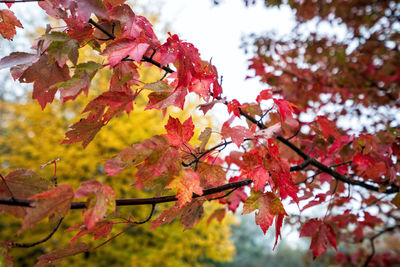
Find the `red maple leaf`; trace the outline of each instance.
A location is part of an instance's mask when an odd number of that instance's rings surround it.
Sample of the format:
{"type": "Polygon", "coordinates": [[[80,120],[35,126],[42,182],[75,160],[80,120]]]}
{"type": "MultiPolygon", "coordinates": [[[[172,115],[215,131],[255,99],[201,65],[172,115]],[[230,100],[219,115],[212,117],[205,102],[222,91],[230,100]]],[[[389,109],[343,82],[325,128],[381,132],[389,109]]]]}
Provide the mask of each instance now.
{"type": "Polygon", "coordinates": [[[283,219],[287,214],[280,200],[274,193],[270,192],[263,193],[261,192],[254,192],[254,190],[246,201],[244,205],[242,214],[247,214],[252,212],[256,210],[255,216],[256,224],[260,226],[264,233],[265,234],[269,227],[272,225],[274,218],[276,218],[275,222],[276,232],[276,238],[274,247],[275,247],[280,236],[280,231],[282,224],[283,219]]]}
{"type": "Polygon", "coordinates": [[[88,119],[81,119],[80,121],[69,127],[72,129],[67,132],[66,133],[66,138],[60,143],[63,144],[69,144],[73,143],[82,142],[82,145],[84,148],[89,144],[104,125],[104,121],[95,121],[88,119]]]}
{"type": "Polygon", "coordinates": [[[182,223],[184,226],[184,230],[191,229],[197,223],[201,220],[204,215],[204,210],[203,205],[206,200],[204,199],[206,198],[196,198],[185,206],[183,210],[181,220],[182,218],[182,223]]]}
{"type": "Polygon", "coordinates": [[[202,187],[207,188],[214,187],[222,185],[226,183],[226,172],[221,165],[217,164],[202,163],[198,165],[197,172],[199,175],[200,183],[202,187]]]}
{"type": "Polygon", "coordinates": [[[1,10],[0,11],[0,34],[5,38],[9,40],[13,38],[16,33],[16,27],[23,28],[22,25],[11,10],[3,9],[1,10]]]}
{"type": "Polygon", "coordinates": [[[252,132],[248,129],[242,126],[237,126],[231,127],[229,126],[230,120],[223,124],[221,131],[222,138],[226,139],[227,138],[231,138],[233,143],[235,143],[239,149],[241,145],[247,138],[251,138],[254,136],[252,132]]]}
{"type": "MultiPolygon", "coordinates": [[[[4,178],[0,180],[0,196],[7,197],[12,197],[26,199],[32,197],[36,194],[46,191],[52,186],[49,180],[40,177],[34,172],[30,170],[26,169],[17,169],[7,174],[4,178]]],[[[5,212],[14,216],[18,218],[23,218],[26,214],[27,209],[31,209],[30,208],[10,206],[4,205],[0,205],[0,211],[5,212]]]]}
{"type": "Polygon", "coordinates": [[[68,231],[79,230],[79,232],[75,235],[71,241],[71,243],[73,243],[79,238],[87,234],[93,234],[94,238],[95,241],[99,238],[104,238],[108,236],[111,232],[113,227],[113,223],[109,221],[100,221],[95,224],[95,226],[90,229],[88,229],[86,225],[84,223],[80,223],[71,227],[64,231],[68,231]]]}
{"type": "Polygon", "coordinates": [[[224,99],[218,100],[215,99],[213,100],[203,104],[201,104],[197,107],[203,112],[204,116],[209,110],[213,108],[215,104],[219,103],[223,103],[224,101],[224,99]]]}
{"type": "Polygon", "coordinates": [[[278,107],[279,112],[281,117],[282,123],[285,122],[287,116],[292,117],[293,109],[293,104],[283,99],[277,99],[273,98],[274,102],[278,107]]]}
{"type": "Polygon", "coordinates": [[[80,242],[78,243],[74,243],[65,248],[55,250],[51,252],[45,254],[38,257],[38,261],[35,265],[35,267],[43,267],[47,266],[51,264],[55,265],[59,263],[65,258],[84,252],[89,250],[88,244],[80,242]]]}
{"type": "Polygon", "coordinates": [[[95,226],[98,221],[102,220],[107,211],[108,210],[115,211],[115,200],[114,198],[115,194],[111,187],[101,185],[101,183],[97,181],[90,181],[82,184],[75,194],[75,198],[89,197],[87,209],[82,212],[84,217],[84,222],[88,229],[90,230],[95,226]]]}
{"type": "Polygon", "coordinates": [[[133,108],[132,102],[137,96],[137,94],[129,94],[125,92],[112,91],[108,91],[103,93],[99,96],[94,99],[90,102],[88,104],[83,111],[83,113],[91,111],[88,118],[92,118],[101,119],[105,122],[107,122],[112,118],[119,115],[125,110],[128,114],[133,108]]]}
{"type": "Polygon", "coordinates": [[[55,60],[60,67],[63,67],[66,63],[68,59],[76,66],[78,60],[79,54],[78,50],[79,48],[79,44],[77,40],[71,39],[66,33],[54,31],[50,33],[47,33],[40,38],[37,42],[36,48],[41,47],[40,49],[47,52],[47,54],[51,60],[55,60]],[[43,42],[40,45],[39,42],[43,42]]]}
{"type": "Polygon", "coordinates": [[[262,167],[259,167],[254,170],[250,171],[248,176],[254,181],[254,187],[255,191],[261,191],[262,193],[268,181],[271,179],[269,173],[266,169],[262,167]]]}
{"type": "Polygon", "coordinates": [[[176,202],[176,204],[174,206],[168,209],[163,210],[161,214],[154,220],[153,220],[150,228],[149,231],[151,231],[156,228],[162,225],[171,223],[173,221],[180,216],[181,216],[183,207],[179,207],[176,202]]]}
{"type": "Polygon", "coordinates": [[[268,89],[261,91],[259,95],[257,96],[256,100],[259,104],[262,100],[267,100],[272,98],[272,94],[271,93],[272,89],[268,89]]]}
{"type": "Polygon", "coordinates": [[[62,184],[49,190],[38,194],[31,198],[35,200],[35,206],[26,210],[26,215],[24,218],[20,232],[28,228],[33,228],[34,224],[38,223],[38,222],[47,217],[56,220],[63,218],[69,211],[74,194],[73,188],[69,185],[65,184],[62,184]]]}
{"type": "Polygon", "coordinates": [[[312,251],[313,257],[314,259],[326,251],[329,246],[333,246],[337,250],[336,235],[331,225],[325,222],[318,219],[311,219],[303,225],[302,229],[300,233],[300,237],[311,237],[311,243],[310,248],[312,251]]]}
{"type": "Polygon", "coordinates": [[[130,165],[137,165],[143,162],[145,159],[153,154],[152,160],[153,158],[152,164],[154,164],[156,160],[156,149],[159,149],[163,151],[167,150],[169,145],[164,137],[158,136],[153,136],[153,137],[142,142],[143,143],[134,144],[131,146],[126,148],[122,151],[116,156],[112,159],[108,160],[105,164],[105,170],[107,174],[111,176],[116,175],[130,165]]]}
{"type": "Polygon", "coordinates": [[[112,74],[110,84],[110,91],[118,91],[127,93],[131,93],[132,91],[131,86],[136,85],[137,85],[139,77],[140,76],[137,70],[138,66],[134,62],[130,61],[123,61],[118,64],[112,69],[112,74]]]}
{"type": "Polygon", "coordinates": [[[179,206],[177,202],[175,205],[169,209],[163,211],[159,217],[152,221],[152,225],[149,229],[150,231],[162,225],[170,223],[176,219],[181,218],[185,230],[192,228],[195,223],[199,222],[204,215],[204,210],[203,205],[205,200],[202,196],[201,198],[197,198],[183,206],[179,206]]]}
{"type": "Polygon", "coordinates": [[[43,110],[47,104],[52,102],[57,91],[57,88],[52,88],[52,84],[53,85],[57,83],[66,81],[70,79],[69,69],[66,64],[61,68],[58,64],[54,63],[51,64],[47,55],[42,55],[39,61],[35,62],[31,66],[27,68],[19,78],[19,81],[23,83],[29,83],[33,82],[34,86],[32,96],[33,99],[37,99],[43,110]]]}
{"type": "Polygon", "coordinates": [[[23,65],[28,64],[30,65],[39,60],[40,57],[38,56],[39,55],[22,52],[14,52],[9,55],[4,57],[0,60],[0,69],[2,69],[12,67],[19,65],[23,65]]]}
{"type": "Polygon", "coordinates": [[[225,208],[222,208],[214,210],[212,214],[211,214],[207,220],[207,224],[209,224],[213,219],[217,219],[217,220],[220,224],[224,218],[226,213],[226,209],[225,208]]]}
{"type": "Polygon", "coordinates": [[[203,195],[203,190],[201,186],[200,187],[200,182],[198,174],[194,171],[190,169],[184,169],[180,176],[174,178],[165,188],[173,189],[177,189],[178,206],[181,207],[188,203],[192,200],[193,193],[199,195],[203,195]]]}
{"type": "Polygon", "coordinates": [[[70,80],[63,82],[57,83],[50,88],[56,88],[60,91],[61,99],[64,103],[69,100],[74,100],[82,91],[88,96],[88,91],[91,84],[92,79],[101,65],[92,61],[90,61],[85,63],[79,64],[75,66],[75,72],[73,76],[70,80]]]}
{"type": "Polygon", "coordinates": [[[341,139],[341,135],[338,131],[335,123],[329,120],[324,116],[318,116],[316,120],[324,136],[324,138],[328,138],[331,134],[336,140],[340,140],[341,139]]]}
{"type": "Polygon", "coordinates": [[[91,0],[74,0],[52,1],[47,0],[45,1],[39,1],[39,6],[46,11],[47,14],[58,19],[73,20],[76,26],[83,28],[86,24],[92,14],[94,14],[98,17],[107,17],[106,9],[102,2],[103,1],[91,0]]]}
{"type": "Polygon", "coordinates": [[[362,154],[361,152],[357,152],[354,156],[352,162],[353,167],[360,172],[363,172],[374,166],[375,166],[376,162],[374,160],[371,156],[362,154]]]}
{"type": "Polygon", "coordinates": [[[228,112],[231,113],[233,112],[234,115],[238,117],[242,116],[241,115],[239,109],[241,105],[240,104],[236,99],[233,99],[233,100],[227,103],[228,112]]]}
{"type": "Polygon", "coordinates": [[[145,141],[140,145],[138,153],[133,153],[133,164],[141,163],[136,167],[137,169],[135,176],[138,180],[134,183],[138,188],[142,188],[145,184],[161,174],[165,174],[165,181],[167,181],[178,175],[182,167],[180,160],[181,157],[178,150],[175,147],[171,146],[165,138],[161,136],[153,136],[153,137],[145,141]],[[143,163],[139,161],[143,159],[143,163]]]}
{"type": "Polygon", "coordinates": [[[144,17],[135,15],[131,8],[125,4],[117,5],[112,8],[108,13],[110,18],[116,20],[120,21],[121,25],[121,36],[133,39],[135,39],[141,36],[146,42],[154,48],[160,46],[157,36],[153,33],[152,24],[144,17]]]}
{"type": "Polygon", "coordinates": [[[102,53],[102,55],[108,56],[108,60],[112,69],[116,65],[121,62],[121,60],[127,56],[130,56],[130,58],[137,62],[141,61],[143,56],[146,52],[150,45],[143,40],[139,39],[135,39],[123,38],[124,39],[119,39],[107,45],[107,47],[102,53]]]}
{"type": "Polygon", "coordinates": [[[177,35],[170,35],[166,42],[160,47],[159,52],[155,55],[155,59],[159,61],[162,66],[164,66],[172,62],[177,69],[176,77],[178,78],[176,85],[176,90],[189,90],[189,92],[196,92],[201,95],[206,97],[207,91],[215,97],[219,96],[222,93],[222,89],[218,82],[218,75],[215,67],[208,63],[201,60],[198,50],[190,43],[182,42],[177,35]]]}
{"type": "Polygon", "coordinates": [[[175,90],[171,90],[167,89],[163,91],[153,92],[148,95],[149,101],[145,109],[145,110],[150,109],[157,109],[162,110],[165,115],[166,110],[168,107],[173,105],[180,108],[181,109],[183,109],[185,101],[185,98],[187,94],[187,89],[183,87],[180,87],[175,90]]]}
{"type": "Polygon", "coordinates": [[[191,139],[194,133],[194,125],[192,119],[192,117],[189,117],[182,125],[178,119],[170,116],[167,125],[165,125],[165,129],[167,130],[167,134],[164,135],[164,136],[172,146],[180,147],[191,139]]]}

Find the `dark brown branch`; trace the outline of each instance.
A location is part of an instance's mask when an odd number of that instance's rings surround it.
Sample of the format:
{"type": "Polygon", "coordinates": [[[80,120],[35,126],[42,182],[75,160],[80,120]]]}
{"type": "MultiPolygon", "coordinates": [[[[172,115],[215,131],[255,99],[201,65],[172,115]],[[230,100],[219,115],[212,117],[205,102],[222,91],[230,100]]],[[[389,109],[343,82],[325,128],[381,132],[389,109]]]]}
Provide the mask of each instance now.
{"type": "Polygon", "coordinates": [[[30,243],[23,243],[11,242],[7,244],[12,248],[29,248],[40,244],[45,242],[51,238],[55,233],[57,231],[63,220],[63,218],[62,218],[60,219],[59,219],[56,225],[53,229],[51,233],[44,238],[38,241],[30,243]]]}
{"type": "MultiPolygon", "coordinates": [[[[174,195],[170,195],[168,196],[157,197],[149,198],[138,198],[116,199],[116,206],[124,206],[143,205],[154,204],[177,201],[179,199],[174,195]]],[[[230,183],[220,186],[203,190],[203,195],[193,194],[192,198],[197,198],[203,196],[211,195],[231,189],[251,184],[253,180],[247,179],[244,180],[230,183]]],[[[86,202],[72,202],[71,205],[71,209],[81,209],[86,208],[86,202]]]]}
{"type": "Polygon", "coordinates": [[[290,171],[299,171],[305,169],[311,162],[311,160],[309,159],[305,160],[300,164],[295,166],[290,167],[290,171]]]}
{"type": "Polygon", "coordinates": [[[33,207],[33,200],[23,199],[13,198],[0,196],[0,205],[14,206],[25,207],[33,207]]]}
{"type": "Polygon", "coordinates": [[[152,64],[165,71],[168,73],[171,73],[176,72],[167,66],[163,66],[158,62],[151,58],[152,57],[143,56],[142,60],[143,62],[147,62],[152,64]]]}
{"type": "Polygon", "coordinates": [[[152,218],[155,208],[156,204],[153,203],[152,206],[151,210],[149,215],[145,220],[137,222],[134,222],[134,224],[143,224],[147,222],[152,218]]]}
{"type": "Polygon", "coordinates": [[[117,37],[111,33],[110,33],[106,30],[100,25],[93,20],[91,19],[89,19],[88,23],[92,24],[92,25],[98,29],[106,35],[112,40],[113,40],[117,37]]]}
{"type": "MultiPolygon", "coordinates": [[[[317,160],[311,157],[305,153],[299,148],[287,139],[281,136],[278,136],[277,139],[295,152],[306,161],[311,165],[315,167],[321,171],[330,175],[336,179],[345,183],[362,187],[369,190],[377,192],[381,192],[380,188],[376,186],[358,180],[354,180],[348,177],[337,172],[330,167],[325,165],[317,160]]],[[[245,112],[239,107],[239,111],[241,115],[250,121],[255,124],[261,129],[266,129],[267,127],[263,124],[245,112]]],[[[382,192],[383,193],[390,194],[394,193],[399,192],[400,187],[392,183],[391,187],[382,192]]]]}
{"type": "Polygon", "coordinates": [[[368,265],[372,259],[375,254],[375,251],[374,240],[380,236],[385,233],[390,232],[396,229],[396,228],[400,228],[400,225],[394,225],[394,226],[387,228],[384,229],[373,236],[369,238],[368,238],[370,242],[371,246],[371,253],[363,265],[364,267],[368,266],[368,265]]]}
{"type": "MultiPolygon", "coordinates": [[[[167,72],[167,73],[171,73],[176,72],[167,66],[163,66],[158,62],[153,59],[151,55],[151,57],[143,56],[142,61],[150,63],[167,72]]],[[[89,19],[88,23],[92,24],[95,27],[105,34],[109,39],[113,40],[116,38],[115,35],[109,32],[100,25],[93,20],[94,19],[89,19]]],[[[122,60],[131,60],[127,58],[126,58],[122,60]]]]}
{"type": "MultiPolygon", "coordinates": [[[[148,198],[136,198],[116,199],[116,206],[122,206],[145,205],[154,204],[177,201],[179,199],[174,195],[165,196],[148,198]]],[[[248,185],[252,183],[252,180],[246,178],[245,180],[234,182],[219,186],[203,190],[203,195],[193,194],[192,198],[198,198],[198,197],[210,195],[222,192],[228,190],[248,185]]],[[[15,199],[5,198],[0,196],[0,204],[11,206],[33,207],[34,203],[34,200],[24,199],[15,199]]],[[[71,202],[71,209],[82,209],[86,208],[86,202],[71,202]]]]}
{"type": "Polygon", "coordinates": [[[195,159],[194,159],[188,163],[182,162],[182,164],[184,167],[188,167],[192,165],[193,164],[198,163],[202,157],[203,157],[209,153],[221,147],[224,147],[234,142],[230,141],[224,141],[223,143],[216,145],[215,146],[208,149],[202,152],[201,153],[199,156],[195,156],[195,159]]]}

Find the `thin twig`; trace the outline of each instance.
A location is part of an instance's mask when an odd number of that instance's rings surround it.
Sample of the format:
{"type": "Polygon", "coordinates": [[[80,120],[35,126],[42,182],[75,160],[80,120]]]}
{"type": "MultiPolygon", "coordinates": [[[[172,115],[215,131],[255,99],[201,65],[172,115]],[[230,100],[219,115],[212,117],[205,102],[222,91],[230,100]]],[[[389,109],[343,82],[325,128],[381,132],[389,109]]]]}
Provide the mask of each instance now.
{"type": "Polygon", "coordinates": [[[89,250],[89,251],[93,251],[104,245],[113,240],[134,226],[139,224],[143,224],[147,222],[152,218],[155,208],[156,204],[152,204],[152,208],[150,213],[148,217],[143,221],[130,223],[131,221],[129,218],[126,222],[131,224],[126,227],[126,228],[117,234],[108,239],[97,246],[89,250]]]}
{"type": "Polygon", "coordinates": [[[226,197],[233,193],[234,191],[238,189],[239,188],[235,188],[226,193],[222,196],[217,197],[209,199],[207,200],[209,201],[221,199],[226,197]]]}
{"type": "Polygon", "coordinates": [[[124,233],[133,226],[132,223],[131,225],[122,231],[108,239],[97,246],[91,249],[89,249],[89,252],[92,252],[97,249],[111,241],[119,236],[124,233]]]}
{"type": "Polygon", "coordinates": [[[152,218],[155,208],[156,204],[154,202],[152,205],[151,211],[149,215],[145,220],[137,222],[134,222],[134,224],[143,224],[147,222],[152,218]]]}
{"type": "Polygon", "coordinates": [[[390,232],[396,229],[396,228],[400,228],[400,223],[399,225],[395,225],[391,227],[384,229],[373,236],[369,238],[368,238],[370,242],[371,246],[371,253],[363,265],[364,267],[367,266],[374,256],[375,255],[375,251],[374,240],[383,234],[387,232],[390,232]]]}
{"type": "Polygon", "coordinates": [[[15,199],[13,194],[8,185],[4,177],[2,177],[4,176],[0,174],[1,179],[3,182],[7,190],[10,195],[11,199],[13,200],[15,199]]]}
{"type": "Polygon", "coordinates": [[[309,159],[304,160],[301,164],[294,166],[290,167],[290,171],[297,171],[302,170],[308,166],[311,162],[311,160],[309,159]]]}
{"type": "Polygon", "coordinates": [[[112,40],[113,40],[117,37],[111,33],[110,33],[100,25],[93,20],[91,19],[89,19],[88,23],[92,24],[94,26],[106,35],[112,40]]]}
{"type": "Polygon", "coordinates": [[[62,222],[64,218],[60,218],[62,219],[59,219],[56,225],[53,229],[51,233],[44,238],[38,241],[30,243],[22,243],[12,242],[8,243],[10,247],[17,248],[29,248],[40,244],[45,242],[51,238],[55,233],[58,229],[62,222]]]}
{"type": "Polygon", "coordinates": [[[295,133],[291,136],[285,139],[289,141],[290,140],[297,136],[300,131],[300,127],[301,128],[300,126],[295,133]]]}

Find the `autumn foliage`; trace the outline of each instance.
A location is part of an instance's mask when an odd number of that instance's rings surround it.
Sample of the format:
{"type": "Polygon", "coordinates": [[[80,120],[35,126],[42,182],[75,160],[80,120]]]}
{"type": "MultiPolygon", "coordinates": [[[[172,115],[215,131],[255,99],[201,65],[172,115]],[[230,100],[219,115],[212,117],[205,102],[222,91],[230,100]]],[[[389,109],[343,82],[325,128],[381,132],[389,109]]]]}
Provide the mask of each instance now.
{"type": "MultiPolygon", "coordinates": [[[[144,222],[128,217],[123,222],[129,225],[151,222],[151,230],[179,219],[187,230],[204,218],[204,202],[216,201],[226,210],[234,212],[243,202],[243,214],[255,212],[255,222],[265,232],[275,223],[276,244],[281,236],[281,227],[285,221],[299,227],[301,237],[311,238],[312,257],[316,258],[331,248],[337,251],[351,243],[355,246],[338,252],[335,259],[338,264],[394,264],[399,262],[397,247],[376,252],[374,240],[400,228],[399,165],[400,140],[397,116],[400,103],[400,77],[398,41],[398,15],[400,8],[396,2],[386,1],[367,3],[360,1],[289,1],[290,7],[296,11],[296,18],[300,26],[314,18],[327,22],[338,21],[346,26],[348,34],[344,40],[337,40],[314,33],[306,38],[279,39],[258,37],[254,40],[255,52],[249,67],[269,89],[261,90],[254,102],[246,103],[224,97],[216,67],[200,58],[199,52],[193,44],[183,41],[175,34],[170,34],[166,41],[158,40],[147,18],[134,13],[124,0],[71,0],[59,1],[45,0],[37,3],[51,17],[61,21],[65,27],[49,29],[33,43],[34,53],[14,52],[0,60],[0,68],[10,68],[12,77],[20,83],[33,83],[32,98],[37,100],[42,109],[51,104],[59,92],[61,102],[73,101],[81,94],[88,94],[93,79],[101,69],[111,69],[108,89],[95,96],[83,109],[82,118],[69,127],[62,144],[81,143],[85,149],[109,122],[123,113],[131,113],[139,96],[147,96],[146,109],[161,110],[165,115],[172,105],[184,110],[187,94],[196,94],[204,103],[198,107],[205,115],[216,105],[225,105],[230,118],[219,128],[203,128],[196,146],[193,139],[196,126],[191,116],[183,121],[169,114],[164,133],[126,147],[103,165],[107,174],[113,176],[133,168],[132,185],[139,189],[154,189],[155,198],[119,198],[111,187],[96,180],[84,181],[77,187],[39,177],[31,170],[19,169],[1,176],[0,191],[0,210],[23,220],[20,232],[30,229],[45,218],[59,222],[50,237],[71,209],[83,209],[81,221],[73,230],[80,230],[70,246],[39,256],[37,266],[56,263],[66,257],[91,250],[89,246],[78,239],[83,235],[91,233],[94,237],[107,239],[113,225],[112,215],[118,205],[151,205],[151,212],[144,222]],[[138,69],[147,66],[157,67],[163,77],[150,83],[142,81],[138,69]],[[80,61],[79,50],[89,47],[101,56],[101,61],[80,61]],[[164,210],[152,221],[155,206],[165,202],[175,202],[174,206],[164,210]],[[358,129],[342,125],[346,116],[361,121],[358,129]],[[372,111],[377,115],[363,126],[362,112],[372,111]],[[222,139],[218,145],[207,145],[211,135],[222,139]],[[313,207],[324,211],[311,217],[307,211],[313,207]],[[295,206],[297,213],[288,212],[289,205],[295,206]],[[228,147],[230,152],[224,157],[220,152],[228,147]],[[340,109],[329,109],[336,104],[340,109]]],[[[4,9],[1,14],[0,32],[4,38],[11,39],[20,23],[10,10],[4,9]]],[[[28,245],[10,241],[3,241],[5,250],[28,245]]],[[[56,180],[56,161],[49,159],[55,170],[53,180],[56,180]]],[[[215,216],[219,219],[223,214],[220,209],[215,216]]],[[[272,1],[272,5],[282,5],[281,1],[272,1]]],[[[394,234],[393,242],[400,243],[394,234]]]]}

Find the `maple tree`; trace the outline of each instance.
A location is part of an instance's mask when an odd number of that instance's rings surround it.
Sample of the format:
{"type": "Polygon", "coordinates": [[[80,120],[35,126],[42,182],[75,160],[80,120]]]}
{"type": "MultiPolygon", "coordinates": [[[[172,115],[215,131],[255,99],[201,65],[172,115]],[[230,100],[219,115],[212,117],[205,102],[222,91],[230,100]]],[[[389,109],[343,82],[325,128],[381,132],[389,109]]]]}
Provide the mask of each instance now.
{"type": "MultiPolygon", "coordinates": [[[[31,100],[26,103],[0,102],[0,112],[2,120],[0,127],[0,161],[3,165],[4,172],[11,171],[21,166],[34,169],[42,177],[52,177],[54,170],[51,165],[37,170],[37,162],[46,162],[50,158],[56,158],[62,155],[57,163],[57,183],[68,183],[77,188],[85,177],[94,177],[112,187],[118,197],[148,197],[154,194],[150,191],[136,190],[131,186],[133,169],[117,176],[107,177],[102,167],[105,159],[130,144],[142,141],[152,135],[163,131],[163,115],[154,110],[143,112],[145,99],[137,99],[134,112],[129,116],[125,115],[113,121],[99,133],[87,148],[83,150],[77,145],[59,145],[68,126],[80,116],[81,107],[87,100],[86,96],[80,96],[73,102],[69,101],[63,105],[57,104],[48,106],[43,112],[38,104],[31,100]],[[140,129],[135,125],[141,125],[140,129]]],[[[233,218],[227,215],[221,223],[209,217],[220,208],[216,202],[210,202],[205,209],[205,219],[196,226],[196,231],[185,231],[178,221],[149,232],[150,223],[126,228],[126,224],[114,224],[110,236],[126,231],[111,241],[111,245],[105,245],[98,249],[62,261],[59,266],[105,266],[112,265],[129,266],[133,264],[139,266],[163,265],[168,266],[203,266],[206,260],[217,262],[229,261],[234,253],[234,246],[230,240],[230,226],[233,222],[233,218]],[[165,257],[172,258],[165,264],[165,257]]],[[[10,250],[9,255],[13,257],[15,266],[33,266],[38,256],[64,246],[74,238],[79,237],[76,242],[82,241],[93,247],[98,246],[101,239],[93,240],[91,235],[79,236],[85,233],[84,229],[73,229],[77,224],[80,228],[80,210],[75,210],[63,220],[57,232],[45,246],[10,250]]],[[[18,220],[3,213],[0,217],[0,235],[3,240],[14,240],[19,228],[18,220]]],[[[42,239],[51,227],[47,221],[35,225],[34,231],[25,231],[18,236],[18,242],[29,242],[42,239]]],[[[118,207],[115,216],[126,218],[146,218],[151,207],[118,207]]],[[[104,68],[93,80],[94,89],[89,92],[89,96],[107,89],[110,73],[104,68]]],[[[143,81],[151,81],[158,78],[159,72],[155,69],[146,68],[144,72],[139,69],[143,81]]],[[[198,116],[194,113],[192,122],[208,124],[211,116],[198,116]]],[[[94,58],[87,56],[89,49],[81,51],[80,59],[86,61],[94,58]]],[[[171,203],[156,207],[155,214],[171,203]]],[[[184,119],[189,114],[180,112],[175,114],[184,119]]],[[[105,224],[103,229],[107,230],[109,225],[105,224]]]]}
{"type": "MultiPolygon", "coordinates": [[[[148,94],[146,109],[159,109],[165,114],[170,106],[184,109],[187,94],[196,94],[205,102],[199,108],[206,114],[216,104],[225,105],[231,117],[219,129],[202,128],[198,145],[192,145],[195,126],[191,118],[180,120],[168,114],[165,134],[154,136],[126,148],[105,163],[105,170],[111,177],[131,168],[135,169],[133,185],[140,189],[154,188],[157,196],[150,198],[118,198],[111,187],[98,181],[84,181],[77,187],[54,183],[38,177],[32,170],[20,169],[1,176],[0,210],[23,219],[21,231],[31,228],[45,217],[59,222],[48,237],[54,233],[70,209],[83,209],[81,223],[82,234],[93,233],[95,238],[106,237],[113,224],[109,217],[118,205],[151,205],[150,215],[144,222],[126,218],[125,224],[144,223],[151,220],[155,206],[168,202],[175,202],[174,206],[164,210],[151,223],[151,230],[180,218],[185,229],[191,228],[204,217],[204,202],[215,200],[234,213],[243,202],[243,213],[255,212],[256,223],[265,232],[275,223],[277,243],[283,222],[301,224],[300,237],[311,237],[312,258],[318,257],[329,248],[338,249],[338,245],[349,243],[361,244],[349,256],[340,250],[336,258],[338,264],[382,264],[399,262],[397,250],[377,254],[374,241],[385,233],[400,229],[398,210],[400,206],[398,157],[400,149],[399,127],[392,115],[398,113],[400,97],[400,77],[397,22],[400,6],[392,0],[367,3],[360,1],[288,1],[300,25],[314,19],[343,23],[349,34],[346,40],[340,41],[315,33],[304,39],[296,36],[288,41],[261,37],[256,39],[256,56],[252,58],[250,67],[271,89],[262,90],[254,102],[244,104],[224,97],[216,67],[201,58],[196,47],[171,33],[165,43],[158,40],[148,19],[134,13],[124,0],[64,0],[45,0],[37,3],[51,17],[63,21],[65,27],[48,29],[34,44],[35,53],[14,52],[0,60],[0,68],[10,67],[12,77],[22,83],[33,83],[33,96],[43,109],[52,102],[59,91],[61,102],[73,101],[82,93],[87,95],[93,78],[100,69],[108,68],[112,71],[108,90],[94,97],[83,110],[84,117],[72,125],[66,135],[63,144],[81,143],[86,148],[113,118],[132,111],[139,96],[148,94]],[[341,119],[346,115],[360,117],[363,110],[375,109],[372,125],[357,130],[341,127],[341,119]],[[137,66],[157,66],[164,77],[151,83],[142,82],[137,66]],[[98,51],[103,61],[79,61],[79,50],[85,47],[98,51]],[[303,215],[303,211],[316,206],[325,210],[324,215],[312,218],[303,215]],[[220,135],[222,140],[218,145],[207,145],[211,135],[220,135]],[[286,207],[292,204],[298,207],[299,214],[291,214],[286,207]],[[219,152],[228,146],[232,149],[227,156],[221,157],[219,152]],[[244,119],[248,125],[235,125],[236,119],[244,119]],[[329,111],[333,103],[341,106],[341,110],[329,111]],[[303,118],[308,114],[314,118],[309,122],[303,118]],[[176,194],[165,195],[170,190],[176,194]],[[240,169],[234,173],[231,168],[240,169]],[[72,200],[82,198],[80,202],[72,200]]],[[[75,240],[71,246],[39,256],[37,266],[59,262],[63,258],[90,250],[87,244],[75,240]]],[[[3,37],[10,40],[21,23],[5,8],[0,31],[3,37]]],[[[4,241],[5,251],[25,244],[4,241]]],[[[267,5],[281,5],[282,1],[266,1],[267,5]]],[[[214,217],[221,218],[223,213],[221,209],[214,217]]],[[[15,1],[7,1],[8,7],[15,1]]]]}

